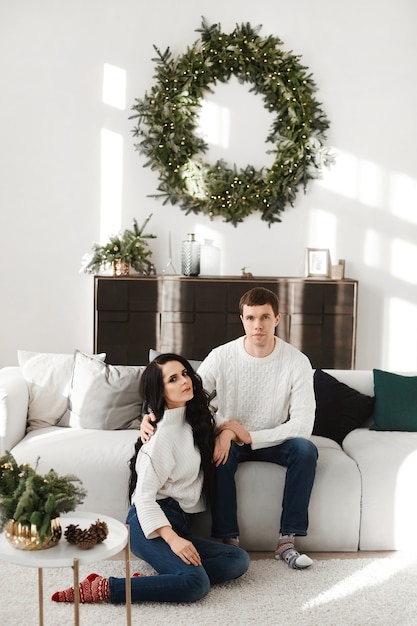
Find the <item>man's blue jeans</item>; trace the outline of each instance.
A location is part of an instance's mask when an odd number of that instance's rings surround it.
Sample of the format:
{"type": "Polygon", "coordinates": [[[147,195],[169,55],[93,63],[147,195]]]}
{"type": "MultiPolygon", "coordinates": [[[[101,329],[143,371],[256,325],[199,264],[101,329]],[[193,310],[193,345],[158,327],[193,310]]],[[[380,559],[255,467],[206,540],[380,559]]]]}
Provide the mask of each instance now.
{"type": "MultiPolygon", "coordinates": [[[[191,602],[201,599],[209,592],[211,585],[237,578],[247,571],[249,564],[249,556],[244,550],[208,539],[201,538],[190,534],[191,516],[183,512],[177,502],[171,498],[158,501],[177,534],[191,541],[198,551],[202,560],[202,566],[187,565],[176,555],[162,538],[148,539],[143,534],[134,505],[130,508],[127,519],[130,529],[131,550],[136,556],[150,564],[159,575],[131,579],[132,601],[191,602]]],[[[125,603],[125,579],[109,577],[110,601],[114,603],[125,603]]]]}
{"type": "MultiPolygon", "coordinates": [[[[307,535],[308,521],[308,507],[315,476],[318,454],[317,448],[310,440],[298,437],[288,440],[281,444],[271,447],[253,450],[249,444],[240,446],[232,442],[228,459],[224,465],[220,465],[216,470],[216,478],[215,497],[212,509],[212,536],[218,538],[239,536],[235,476],[239,463],[250,461],[263,461],[277,464],[287,468],[282,506],[282,512],[280,530],[281,534],[292,534],[303,536],[307,535]]],[[[263,511],[258,511],[261,516],[263,511]]]]}

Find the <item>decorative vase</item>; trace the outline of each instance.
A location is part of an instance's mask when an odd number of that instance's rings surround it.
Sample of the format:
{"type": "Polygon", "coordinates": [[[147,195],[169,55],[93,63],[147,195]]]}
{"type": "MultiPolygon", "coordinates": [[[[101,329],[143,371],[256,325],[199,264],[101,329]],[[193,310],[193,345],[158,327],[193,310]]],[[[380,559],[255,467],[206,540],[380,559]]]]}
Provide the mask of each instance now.
{"type": "Polygon", "coordinates": [[[196,241],[194,233],[188,233],[188,239],[182,242],[181,259],[182,274],[186,276],[198,276],[200,272],[200,243],[196,241]]]}
{"type": "Polygon", "coordinates": [[[204,239],[204,242],[201,248],[200,271],[201,275],[212,276],[216,276],[220,275],[220,250],[217,246],[213,245],[213,240],[209,239],[204,239]]]}
{"type": "Polygon", "coordinates": [[[62,533],[61,522],[59,517],[50,520],[50,532],[41,540],[39,536],[38,530],[35,525],[23,525],[12,519],[7,522],[5,528],[5,534],[6,538],[11,544],[15,548],[23,550],[32,551],[46,549],[56,546],[61,538],[62,533]]]}
{"type": "Polygon", "coordinates": [[[122,260],[118,259],[114,261],[113,266],[113,275],[118,277],[123,276],[128,276],[130,272],[130,267],[129,263],[123,262],[122,260]]]}

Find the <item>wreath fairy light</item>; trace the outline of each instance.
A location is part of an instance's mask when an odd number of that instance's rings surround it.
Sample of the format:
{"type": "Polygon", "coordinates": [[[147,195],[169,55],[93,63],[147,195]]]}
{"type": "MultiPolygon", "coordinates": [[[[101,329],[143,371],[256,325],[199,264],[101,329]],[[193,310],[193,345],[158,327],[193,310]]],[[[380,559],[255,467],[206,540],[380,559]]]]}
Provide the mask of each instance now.
{"type": "Polygon", "coordinates": [[[133,135],[141,139],[134,148],[147,157],[145,165],[158,172],[159,181],[158,192],[153,197],[164,197],[164,204],[169,200],[187,212],[202,213],[211,217],[221,216],[235,226],[255,211],[260,211],[262,219],[270,224],[281,221],[280,216],[287,204],[294,205],[297,189],[301,186],[306,190],[308,180],[319,177],[322,169],[333,161],[333,156],[323,143],[329,123],[319,103],[314,97],[316,86],[306,67],[300,64],[300,57],[281,49],[282,42],[275,36],[262,37],[258,34],[260,27],[252,28],[249,23],[236,26],[231,34],[223,34],[219,24],[209,26],[203,18],[200,38],[182,55],[174,58],[169,47],[163,53],[154,45],[158,57],[152,60],[156,63],[155,82],[142,99],[136,99],[132,108],[136,113],[129,118],[137,120],[133,135]],[[239,82],[251,84],[250,91],[262,95],[265,107],[274,117],[266,142],[271,143],[274,161],[271,167],[258,169],[250,165],[242,169],[228,166],[222,159],[211,165],[201,159],[209,147],[196,133],[201,103],[206,93],[219,81],[225,83],[233,74],[239,82]]]}

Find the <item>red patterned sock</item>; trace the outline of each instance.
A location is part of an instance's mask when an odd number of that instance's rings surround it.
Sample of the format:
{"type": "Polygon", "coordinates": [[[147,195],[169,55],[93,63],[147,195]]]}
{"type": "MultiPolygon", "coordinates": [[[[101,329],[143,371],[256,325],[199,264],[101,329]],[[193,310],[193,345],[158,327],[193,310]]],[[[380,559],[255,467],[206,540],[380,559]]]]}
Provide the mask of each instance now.
{"type": "MultiPolygon", "coordinates": [[[[101,601],[109,599],[109,592],[108,579],[100,576],[98,574],[92,573],[85,579],[79,583],[79,593],[80,603],[88,603],[101,601]]],[[[70,587],[62,591],[55,592],[52,596],[51,600],[58,602],[74,602],[74,587],[70,587]]]]}

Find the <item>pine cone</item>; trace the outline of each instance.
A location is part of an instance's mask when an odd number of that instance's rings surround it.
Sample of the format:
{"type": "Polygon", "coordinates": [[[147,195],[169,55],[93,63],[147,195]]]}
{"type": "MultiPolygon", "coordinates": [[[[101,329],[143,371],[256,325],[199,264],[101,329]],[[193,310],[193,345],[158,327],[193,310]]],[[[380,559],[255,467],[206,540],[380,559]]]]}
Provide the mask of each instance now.
{"type": "Polygon", "coordinates": [[[95,523],[91,524],[90,528],[90,532],[96,539],[96,543],[101,543],[107,538],[108,534],[108,527],[106,522],[101,521],[98,519],[95,523]]]}
{"type": "Polygon", "coordinates": [[[69,525],[68,525],[64,533],[64,535],[66,539],[70,544],[74,545],[78,543],[78,539],[79,535],[81,532],[81,530],[78,525],[71,524],[69,525]]]}
{"type": "Polygon", "coordinates": [[[77,543],[77,544],[79,548],[84,550],[91,549],[96,543],[96,539],[91,533],[89,529],[85,530],[82,530],[78,538],[77,543]]]}
{"type": "Polygon", "coordinates": [[[103,542],[108,537],[108,528],[107,523],[98,519],[95,523],[91,524],[88,529],[81,529],[78,524],[69,524],[65,531],[64,535],[69,543],[73,545],[77,545],[79,548],[84,550],[92,548],[95,544],[103,542]]]}

